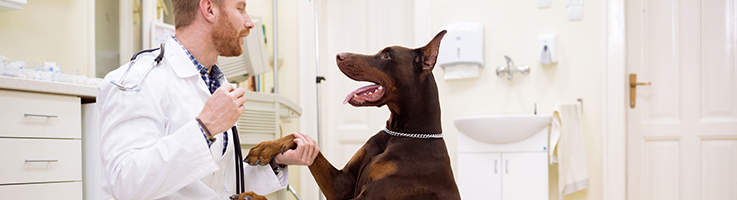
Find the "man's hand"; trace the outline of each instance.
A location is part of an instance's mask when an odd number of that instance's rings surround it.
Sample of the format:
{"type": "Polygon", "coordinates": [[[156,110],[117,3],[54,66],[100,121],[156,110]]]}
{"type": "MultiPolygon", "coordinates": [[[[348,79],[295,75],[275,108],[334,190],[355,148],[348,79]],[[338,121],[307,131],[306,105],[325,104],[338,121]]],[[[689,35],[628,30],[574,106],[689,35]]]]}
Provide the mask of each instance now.
{"type": "Polygon", "coordinates": [[[225,132],[233,126],[245,109],[243,105],[246,101],[244,88],[233,88],[233,86],[229,84],[224,84],[215,91],[207,101],[199,116],[200,119],[213,136],[225,132]]]}
{"type": "Polygon", "coordinates": [[[306,134],[300,133],[293,133],[294,137],[294,141],[297,145],[297,149],[290,149],[281,154],[277,154],[274,159],[277,164],[288,165],[301,165],[310,166],[318,154],[320,150],[315,140],[310,137],[306,134]]]}

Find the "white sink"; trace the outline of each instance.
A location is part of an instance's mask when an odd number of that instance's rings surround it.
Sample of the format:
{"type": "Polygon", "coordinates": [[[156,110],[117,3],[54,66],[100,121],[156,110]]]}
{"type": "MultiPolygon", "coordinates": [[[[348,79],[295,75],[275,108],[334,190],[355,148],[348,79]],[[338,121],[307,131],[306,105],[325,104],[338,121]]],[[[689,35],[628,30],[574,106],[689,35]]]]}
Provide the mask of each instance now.
{"type": "Polygon", "coordinates": [[[517,115],[485,115],[456,118],[454,121],[455,127],[462,133],[476,140],[488,143],[502,144],[507,143],[513,143],[527,138],[539,132],[548,126],[551,122],[551,114],[519,114],[517,115]]]}

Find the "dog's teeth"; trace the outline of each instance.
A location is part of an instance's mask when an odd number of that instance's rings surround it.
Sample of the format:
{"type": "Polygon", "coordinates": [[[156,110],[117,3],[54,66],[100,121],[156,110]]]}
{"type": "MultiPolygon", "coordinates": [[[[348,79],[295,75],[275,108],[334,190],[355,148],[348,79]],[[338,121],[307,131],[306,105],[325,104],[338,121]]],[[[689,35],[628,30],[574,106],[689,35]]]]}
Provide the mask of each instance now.
{"type": "Polygon", "coordinates": [[[370,95],[374,93],[372,92],[367,93],[370,95]]]}
{"type": "Polygon", "coordinates": [[[380,90],[384,87],[381,86],[379,86],[377,90],[380,90]]]}
{"type": "Polygon", "coordinates": [[[354,93],[353,97],[357,97],[359,95],[355,94],[354,93]]]}

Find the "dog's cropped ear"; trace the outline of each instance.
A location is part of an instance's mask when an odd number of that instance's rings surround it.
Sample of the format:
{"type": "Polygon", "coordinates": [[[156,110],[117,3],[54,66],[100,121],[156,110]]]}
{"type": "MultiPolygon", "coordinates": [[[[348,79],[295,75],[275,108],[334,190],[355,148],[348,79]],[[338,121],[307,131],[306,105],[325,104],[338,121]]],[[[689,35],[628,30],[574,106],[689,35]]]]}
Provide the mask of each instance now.
{"type": "Polygon", "coordinates": [[[423,59],[422,67],[423,71],[432,71],[436,63],[439,51],[439,47],[442,39],[447,32],[448,31],[444,30],[439,33],[424,47],[421,48],[423,48],[422,55],[423,59]]]}

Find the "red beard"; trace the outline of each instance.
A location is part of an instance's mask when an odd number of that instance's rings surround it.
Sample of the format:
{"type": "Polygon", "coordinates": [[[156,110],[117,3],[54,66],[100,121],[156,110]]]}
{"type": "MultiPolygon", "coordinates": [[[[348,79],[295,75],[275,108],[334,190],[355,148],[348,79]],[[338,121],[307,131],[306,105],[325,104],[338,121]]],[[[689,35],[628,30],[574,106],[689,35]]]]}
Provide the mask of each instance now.
{"type": "Polygon", "coordinates": [[[249,30],[247,29],[240,33],[234,26],[229,18],[229,16],[226,11],[223,11],[222,17],[217,23],[212,35],[215,47],[221,56],[238,56],[242,54],[243,50],[240,43],[241,35],[248,35],[249,30]]]}

